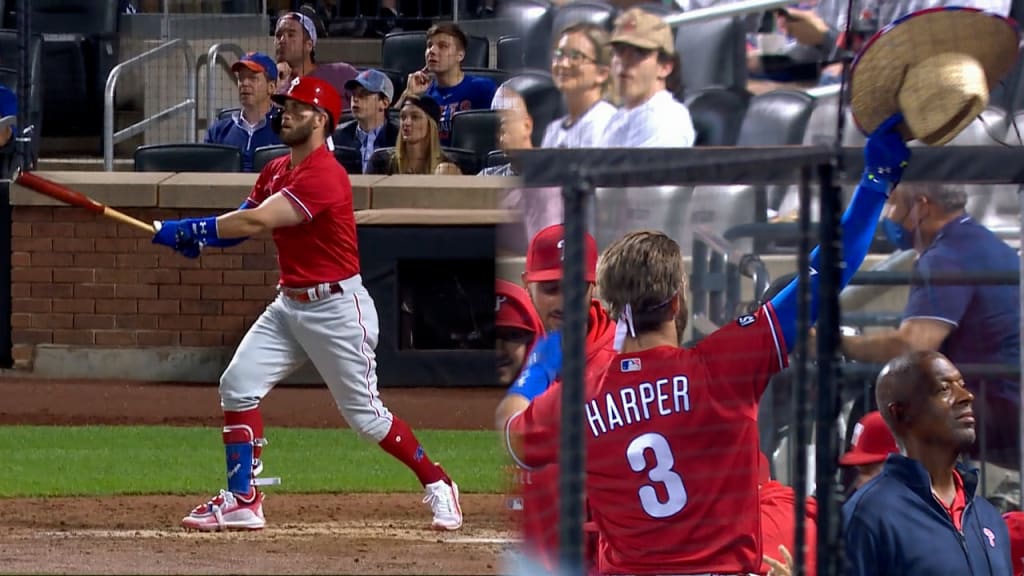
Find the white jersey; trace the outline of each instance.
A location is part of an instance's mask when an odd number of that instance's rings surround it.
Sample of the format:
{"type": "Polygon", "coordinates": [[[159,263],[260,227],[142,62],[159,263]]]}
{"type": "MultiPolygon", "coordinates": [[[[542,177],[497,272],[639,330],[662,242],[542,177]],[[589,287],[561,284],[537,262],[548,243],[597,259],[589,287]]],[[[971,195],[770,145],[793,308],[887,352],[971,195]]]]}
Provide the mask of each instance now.
{"type": "Polygon", "coordinates": [[[693,147],[696,135],[690,114],[685,105],[674,98],[670,92],[664,90],[657,93],[646,102],[634,108],[620,108],[609,122],[600,146],[605,148],[644,147],[693,147]]]}
{"type": "Polygon", "coordinates": [[[609,122],[616,112],[615,106],[604,100],[600,100],[588,109],[575,123],[569,124],[569,116],[564,116],[551,122],[546,128],[541,147],[546,148],[588,148],[600,146],[604,133],[609,122]]]}

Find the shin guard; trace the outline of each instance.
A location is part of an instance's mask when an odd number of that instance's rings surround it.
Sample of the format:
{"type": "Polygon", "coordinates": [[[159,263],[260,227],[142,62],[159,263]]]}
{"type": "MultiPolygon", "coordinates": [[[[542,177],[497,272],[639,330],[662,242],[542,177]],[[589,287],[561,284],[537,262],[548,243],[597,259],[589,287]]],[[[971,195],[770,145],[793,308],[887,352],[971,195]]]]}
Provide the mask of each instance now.
{"type": "Polygon", "coordinates": [[[233,493],[246,495],[250,493],[253,486],[281,484],[279,478],[258,479],[254,476],[259,472],[255,469],[256,460],[254,452],[257,446],[262,446],[266,440],[254,438],[251,427],[245,425],[230,425],[224,427],[222,434],[225,447],[228,488],[233,493]]]}

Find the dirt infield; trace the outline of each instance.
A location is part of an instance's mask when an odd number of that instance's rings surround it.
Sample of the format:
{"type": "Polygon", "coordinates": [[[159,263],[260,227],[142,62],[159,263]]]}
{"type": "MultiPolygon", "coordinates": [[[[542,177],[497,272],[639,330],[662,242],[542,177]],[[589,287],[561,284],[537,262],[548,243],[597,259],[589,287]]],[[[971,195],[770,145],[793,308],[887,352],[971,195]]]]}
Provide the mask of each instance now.
{"type": "MultiPolygon", "coordinates": [[[[496,574],[500,568],[501,552],[514,541],[499,495],[463,495],[465,526],[458,532],[440,533],[429,530],[430,511],[416,494],[305,495],[269,494],[264,504],[269,528],[255,533],[206,534],[186,533],[175,522],[209,494],[196,495],[99,498],[0,499],[0,573],[174,574],[235,573],[322,574],[496,574]]],[[[216,386],[63,381],[59,382],[13,378],[0,375],[0,425],[37,424],[154,424],[219,426],[221,422],[216,386]]],[[[489,429],[501,390],[389,389],[381,395],[390,408],[418,429],[489,429]]],[[[343,423],[326,388],[288,387],[273,390],[263,408],[268,426],[341,427],[343,423]]]]}

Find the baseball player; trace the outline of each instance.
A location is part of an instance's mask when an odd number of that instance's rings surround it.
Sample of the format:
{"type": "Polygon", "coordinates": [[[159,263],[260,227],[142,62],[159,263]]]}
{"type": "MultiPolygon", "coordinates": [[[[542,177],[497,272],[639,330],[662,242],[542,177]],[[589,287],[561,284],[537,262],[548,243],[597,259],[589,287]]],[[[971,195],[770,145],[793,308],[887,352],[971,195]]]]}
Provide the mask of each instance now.
{"type": "MultiPolygon", "coordinates": [[[[628,234],[606,249],[597,276],[601,294],[624,333],[621,349],[597,383],[586,383],[584,434],[586,438],[586,489],[590,510],[600,534],[599,569],[602,574],[746,574],[759,572],[762,561],[762,537],[759,516],[749,512],[759,508],[757,404],[771,376],[787,366],[787,352],[797,337],[797,279],[757,311],[717,330],[692,349],[678,348],[679,334],[687,322],[686,283],[682,254],[677,243],[663,233],[643,231],[628,234]]],[[[841,280],[844,285],[863,262],[892,185],[898,182],[910,153],[896,128],[903,119],[896,114],[871,135],[865,148],[866,169],[842,220],[845,264],[841,280]]],[[[557,383],[532,401],[526,410],[512,417],[506,427],[507,445],[514,460],[524,467],[545,466],[557,460],[561,388],[557,383]]],[[[810,320],[817,318],[818,249],[811,254],[810,320]]]]}
{"type": "MultiPolygon", "coordinates": [[[[561,284],[564,255],[564,226],[553,225],[543,229],[532,238],[528,248],[526,266],[522,278],[534,307],[546,330],[559,330],[562,322],[562,301],[561,284]]],[[[552,465],[529,471],[526,484],[522,487],[523,509],[521,527],[525,548],[538,563],[551,567],[558,548],[558,466],[552,465]]],[[[587,233],[585,248],[585,278],[588,283],[587,296],[590,300],[586,345],[588,381],[595,380],[614,355],[613,344],[616,327],[599,301],[593,298],[598,256],[597,244],[593,237],[587,233]]],[[[527,407],[532,399],[542,393],[556,377],[560,364],[560,340],[543,340],[548,350],[540,351],[535,346],[530,355],[534,359],[530,371],[539,371],[543,375],[532,375],[522,371],[495,412],[498,429],[503,431],[508,418],[527,407]]],[[[591,540],[593,547],[596,552],[596,540],[591,540]]]]}
{"type": "Polygon", "coordinates": [[[458,488],[441,467],[431,461],[408,425],[385,408],[378,396],[374,350],[378,340],[378,318],[372,298],[362,284],[350,179],[325,144],[342,110],[340,95],[325,81],[311,77],[294,79],[287,93],[273,96],[282,113],[274,120],[282,141],[291,148],[290,154],[271,161],[261,173],[251,193],[240,209],[220,216],[162,222],[153,242],[173,247],[188,257],[196,257],[203,246],[228,247],[265,231],[272,231],[280,267],[279,293],[246,334],[221,379],[219,388],[224,417],[223,439],[226,451],[228,487],[208,502],[195,508],[181,523],[187,528],[200,530],[259,529],[265,527],[259,476],[262,467],[261,451],[266,442],[259,404],[275,385],[310,359],[327,385],[343,417],[358,434],[373,441],[412,470],[426,489],[424,501],[432,507],[434,530],[457,530],[462,524],[458,488]]]}

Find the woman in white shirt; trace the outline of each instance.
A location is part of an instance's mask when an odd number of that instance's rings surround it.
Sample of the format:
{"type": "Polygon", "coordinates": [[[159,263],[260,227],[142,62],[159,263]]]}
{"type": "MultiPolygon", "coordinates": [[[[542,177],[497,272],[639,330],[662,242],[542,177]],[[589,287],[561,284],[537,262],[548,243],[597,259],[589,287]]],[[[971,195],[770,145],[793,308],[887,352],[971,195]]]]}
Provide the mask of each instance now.
{"type": "Polygon", "coordinates": [[[547,126],[542,143],[543,148],[575,148],[596,147],[600,145],[601,137],[616,108],[604,99],[609,92],[611,52],[608,32],[599,26],[585,22],[571,25],[562,30],[553,51],[551,72],[555,85],[562,94],[568,111],[567,115],[552,122],[547,126]]]}

